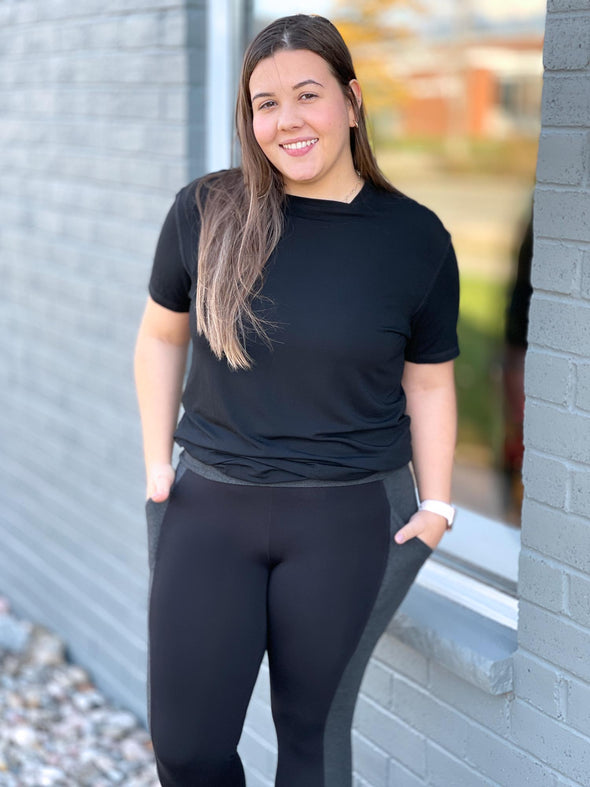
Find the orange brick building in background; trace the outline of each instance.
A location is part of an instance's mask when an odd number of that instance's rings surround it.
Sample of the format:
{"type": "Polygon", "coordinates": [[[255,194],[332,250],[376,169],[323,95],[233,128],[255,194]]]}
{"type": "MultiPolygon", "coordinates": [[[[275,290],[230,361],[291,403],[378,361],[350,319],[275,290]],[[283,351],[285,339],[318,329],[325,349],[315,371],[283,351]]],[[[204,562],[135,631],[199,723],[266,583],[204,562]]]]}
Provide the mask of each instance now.
{"type": "Polygon", "coordinates": [[[543,35],[533,35],[492,37],[438,41],[415,40],[395,44],[392,62],[396,78],[403,86],[403,98],[397,108],[396,131],[402,135],[439,137],[453,134],[484,138],[501,138],[515,134],[538,134],[541,100],[543,66],[542,61],[543,35]]]}

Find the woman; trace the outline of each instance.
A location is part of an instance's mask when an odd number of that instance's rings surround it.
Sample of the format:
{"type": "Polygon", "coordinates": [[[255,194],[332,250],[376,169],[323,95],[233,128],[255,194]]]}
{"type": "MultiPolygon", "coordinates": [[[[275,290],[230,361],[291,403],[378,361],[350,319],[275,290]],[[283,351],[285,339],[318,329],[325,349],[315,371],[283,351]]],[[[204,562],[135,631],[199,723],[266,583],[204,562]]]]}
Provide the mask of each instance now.
{"type": "Polygon", "coordinates": [[[268,652],[272,710],[278,741],[277,787],[344,787],[351,784],[350,734],[354,706],[365,666],[376,642],[425,561],[451,523],[450,488],[456,425],[453,362],[458,352],[456,333],[458,294],[457,264],[449,234],[433,212],[397,191],[379,171],[368,142],[361,92],[348,51],[334,25],[319,16],[295,15],[274,22],[258,35],[245,54],[236,113],[243,167],[197,179],[179,191],[161,230],[136,351],[136,379],[144,434],[151,573],[149,613],[149,676],[150,726],[160,781],[167,787],[237,787],[246,783],[236,748],[263,654],[268,652]],[[176,427],[188,341],[194,350],[183,397],[184,415],[176,427]],[[173,439],[184,449],[176,470],[170,465],[173,439]],[[411,448],[421,505],[418,509],[411,470],[411,448]]]}

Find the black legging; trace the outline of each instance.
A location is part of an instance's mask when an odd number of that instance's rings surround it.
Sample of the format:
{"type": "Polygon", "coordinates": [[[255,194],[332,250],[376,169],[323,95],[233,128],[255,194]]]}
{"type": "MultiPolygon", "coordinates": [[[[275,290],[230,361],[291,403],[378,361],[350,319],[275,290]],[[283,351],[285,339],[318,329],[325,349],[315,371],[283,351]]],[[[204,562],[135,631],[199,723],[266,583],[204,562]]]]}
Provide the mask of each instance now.
{"type": "Polygon", "coordinates": [[[245,716],[264,652],[268,652],[272,712],[278,739],[277,787],[348,787],[351,783],[350,733],[355,702],[364,671],[374,645],[432,549],[415,537],[400,547],[393,540],[393,534],[417,508],[409,467],[391,472],[385,478],[361,483],[304,486],[237,484],[212,480],[184,467],[177,477],[168,502],[147,504],[152,566],[149,612],[149,703],[150,727],[160,782],[165,787],[243,787],[246,782],[237,749],[245,716]]]}

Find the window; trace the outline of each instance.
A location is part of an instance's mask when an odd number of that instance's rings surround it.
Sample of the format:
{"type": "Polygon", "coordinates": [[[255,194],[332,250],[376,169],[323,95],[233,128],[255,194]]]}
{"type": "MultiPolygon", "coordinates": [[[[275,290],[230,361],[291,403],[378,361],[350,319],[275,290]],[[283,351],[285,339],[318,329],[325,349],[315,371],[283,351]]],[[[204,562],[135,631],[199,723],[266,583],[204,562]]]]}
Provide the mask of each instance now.
{"type": "Polygon", "coordinates": [[[462,302],[459,329],[462,353],[456,364],[460,417],[453,496],[459,508],[456,526],[423,569],[417,581],[516,628],[516,586],[520,543],[519,522],[521,486],[518,462],[518,425],[508,423],[505,390],[505,315],[530,212],[539,132],[545,2],[532,0],[527,11],[493,10],[492,4],[474,0],[454,16],[445,4],[426,2],[427,14],[416,15],[410,2],[392,0],[389,6],[363,1],[348,5],[337,0],[318,0],[309,6],[284,0],[253,0],[248,6],[248,38],[277,16],[299,12],[321,13],[334,20],[350,47],[363,89],[379,165],[398,188],[436,211],[452,235],[461,271],[462,302]],[[517,453],[510,469],[506,468],[509,451],[517,453]],[[508,447],[507,430],[514,428],[517,433],[508,447]]]}

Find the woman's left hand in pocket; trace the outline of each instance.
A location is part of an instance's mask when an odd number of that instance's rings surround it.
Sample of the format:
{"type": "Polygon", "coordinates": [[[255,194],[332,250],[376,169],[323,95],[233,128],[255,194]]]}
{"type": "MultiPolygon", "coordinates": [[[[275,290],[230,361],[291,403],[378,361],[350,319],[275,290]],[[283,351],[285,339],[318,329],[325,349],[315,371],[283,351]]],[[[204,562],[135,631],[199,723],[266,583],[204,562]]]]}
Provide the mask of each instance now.
{"type": "Polygon", "coordinates": [[[395,541],[398,543],[403,543],[414,537],[418,537],[434,550],[439,544],[447,529],[447,521],[442,515],[423,510],[415,513],[404,526],[397,531],[395,535],[395,541]]]}

